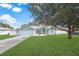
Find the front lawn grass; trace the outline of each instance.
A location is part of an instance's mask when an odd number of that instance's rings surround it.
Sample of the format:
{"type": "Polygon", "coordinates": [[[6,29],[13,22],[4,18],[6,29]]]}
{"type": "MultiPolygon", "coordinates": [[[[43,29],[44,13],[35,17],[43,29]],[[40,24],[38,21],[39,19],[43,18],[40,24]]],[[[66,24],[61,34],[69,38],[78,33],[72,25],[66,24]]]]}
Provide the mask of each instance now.
{"type": "Polygon", "coordinates": [[[15,37],[15,35],[0,35],[0,40],[7,39],[8,38],[15,37]]]}
{"type": "Polygon", "coordinates": [[[14,47],[2,54],[4,56],[8,56],[6,55],[11,56],[77,56],[78,55],[79,57],[79,35],[75,35],[74,34],[73,39],[69,40],[67,39],[67,35],[49,35],[47,36],[39,36],[31,37],[27,39],[18,45],[14,47]]]}

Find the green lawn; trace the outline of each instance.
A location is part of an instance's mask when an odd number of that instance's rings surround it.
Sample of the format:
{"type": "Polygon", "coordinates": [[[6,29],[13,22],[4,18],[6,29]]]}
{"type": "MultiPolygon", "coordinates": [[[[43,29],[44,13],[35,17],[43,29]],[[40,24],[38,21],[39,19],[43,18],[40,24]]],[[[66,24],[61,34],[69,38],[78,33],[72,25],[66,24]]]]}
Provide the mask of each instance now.
{"type": "Polygon", "coordinates": [[[15,35],[0,35],[0,40],[7,39],[8,38],[15,37],[15,35]]]}
{"type": "Polygon", "coordinates": [[[72,56],[79,55],[79,35],[73,36],[73,39],[72,40],[68,40],[66,35],[48,35],[50,36],[45,36],[35,37],[31,37],[24,41],[18,45],[12,48],[6,52],[2,54],[2,55],[6,56],[4,55],[8,56],[6,55],[11,56],[60,56],[58,55],[62,56],[65,55],[63,56],[69,55],[67,56],[74,55],[72,56]]]}

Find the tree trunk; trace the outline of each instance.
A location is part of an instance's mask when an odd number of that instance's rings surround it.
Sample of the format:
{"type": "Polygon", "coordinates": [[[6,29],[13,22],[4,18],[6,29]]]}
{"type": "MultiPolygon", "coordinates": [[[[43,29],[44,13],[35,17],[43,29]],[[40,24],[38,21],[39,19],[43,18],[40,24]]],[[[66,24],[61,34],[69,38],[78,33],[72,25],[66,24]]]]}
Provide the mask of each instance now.
{"type": "Polygon", "coordinates": [[[72,39],[72,32],[68,32],[68,39],[72,39]]]}
{"type": "Polygon", "coordinates": [[[68,39],[72,39],[72,32],[73,28],[74,27],[70,26],[68,28],[68,39]]]}

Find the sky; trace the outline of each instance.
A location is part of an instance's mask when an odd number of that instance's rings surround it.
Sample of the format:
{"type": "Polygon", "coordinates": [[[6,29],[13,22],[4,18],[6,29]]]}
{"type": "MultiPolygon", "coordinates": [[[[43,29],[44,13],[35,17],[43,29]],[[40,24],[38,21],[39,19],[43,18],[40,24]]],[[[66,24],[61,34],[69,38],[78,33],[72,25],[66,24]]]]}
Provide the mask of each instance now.
{"type": "Polygon", "coordinates": [[[27,24],[33,20],[31,13],[28,9],[29,7],[29,5],[25,3],[0,3],[0,22],[8,23],[9,25],[15,28],[19,28],[21,25],[26,24],[27,24]]]}

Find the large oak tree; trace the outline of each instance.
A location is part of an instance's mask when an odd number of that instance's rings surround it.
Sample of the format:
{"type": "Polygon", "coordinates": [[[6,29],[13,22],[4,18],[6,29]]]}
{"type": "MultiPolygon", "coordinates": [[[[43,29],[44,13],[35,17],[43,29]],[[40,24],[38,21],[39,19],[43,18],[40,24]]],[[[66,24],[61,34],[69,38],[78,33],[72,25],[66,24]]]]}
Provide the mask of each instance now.
{"type": "Polygon", "coordinates": [[[32,13],[33,17],[34,17],[35,21],[38,21],[43,24],[50,25],[54,26],[59,29],[67,32],[68,34],[68,39],[71,39],[72,37],[73,32],[76,31],[76,27],[77,29],[79,25],[78,21],[79,23],[79,4],[75,3],[69,4],[64,3],[62,4],[63,3],[59,4],[55,3],[57,4],[51,3],[49,4],[48,2],[47,4],[41,3],[37,4],[39,3],[35,4],[28,4],[30,5],[29,9],[32,13]]]}

